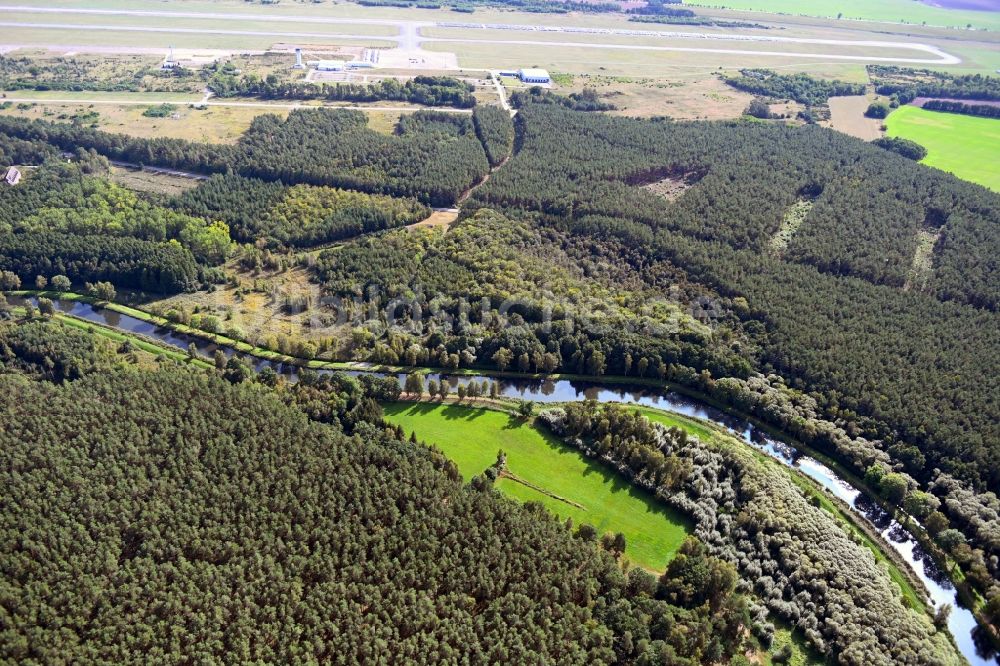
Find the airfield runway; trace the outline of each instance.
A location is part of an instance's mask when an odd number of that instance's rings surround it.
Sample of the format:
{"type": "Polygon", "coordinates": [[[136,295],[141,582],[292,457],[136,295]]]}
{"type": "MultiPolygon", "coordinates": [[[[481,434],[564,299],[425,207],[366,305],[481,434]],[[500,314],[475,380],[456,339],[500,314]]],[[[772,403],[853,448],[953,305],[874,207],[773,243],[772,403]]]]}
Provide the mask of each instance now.
{"type": "Polygon", "coordinates": [[[194,34],[290,38],[386,41],[395,42],[399,51],[421,53],[423,43],[488,44],[502,46],[521,46],[676,52],[779,57],[797,59],[932,65],[952,65],[961,63],[961,59],[933,45],[906,41],[889,41],[818,39],[772,35],[752,35],[736,32],[691,32],[589,28],[562,26],[499,25],[476,23],[452,23],[386,19],[207,12],[161,11],[73,8],[58,8],[6,5],[0,7],[0,13],[16,13],[105,16],[125,16],[160,19],[202,19],[208,21],[254,21],[304,23],[337,26],[364,25],[380,25],[397,27],[398,35],[382,36],[342,33],[231,29],[215,27],[200,28],[135,25],[9,21],[0,22],[1,27],[61,30],[70,33],[81,31],[138,32],[169,34],[194,34]],[[494,38],[425,36],[419,31],[428,27],[484,31],[502,29],[517,33],[543,31],[548,34],[557,33],[573,37],[580,35],[605,35],[710,42],[731,42],[775,45],[764,49],[716,47],[707,45],[686,46],[635,44],[616,44],[574,40],[554,41],[525,38],[500,39],[494,38]],[[824,52],[812,51],[780,50],[780,44],[806,44],[832,47],[824,52]],[[866,52],[848,54],[837,51],[837,46],[866,52]],[[914,51],[914,57],[897,55],[899,51],[914,51]],[[879,49],[892,49],[896,55],[880,54],[879,49]]]}

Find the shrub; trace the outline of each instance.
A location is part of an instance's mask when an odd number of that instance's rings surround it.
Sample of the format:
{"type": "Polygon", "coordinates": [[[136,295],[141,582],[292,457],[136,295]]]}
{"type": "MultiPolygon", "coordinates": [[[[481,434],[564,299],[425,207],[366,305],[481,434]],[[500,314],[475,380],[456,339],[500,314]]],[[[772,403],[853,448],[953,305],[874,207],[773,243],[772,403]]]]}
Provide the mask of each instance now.
{"type": "Polygon", "coordinates": [[[911,140],[905,139],[898,137],[885,137],[874,140],[872,144],[890,151],[894,152],[914,161],[921,161],[927,154],[927,150],[921,145],[911,140]]]}
{"type": "Polygon", "coordinates": [[[748,115],[756,118],[765,119],[771,118],[770,106],[764,101],[756,97],[749,105],[745,112],[748,115]]]}
{"type": "Polygon", "coordinates": [[[174,104],[164,103],[155,106],[151,106],[144,110],[142,115],[146,117],[160,118],[169,116],[175,112],[177,108],[174,104]]]}
{"type": "Polygon", "coordinates": [[[889,113],[889,109],[888,105],[882,102],[871,103],[865,112],[865,116],[878,119],[883,119],[887,117],[889,113]]]}

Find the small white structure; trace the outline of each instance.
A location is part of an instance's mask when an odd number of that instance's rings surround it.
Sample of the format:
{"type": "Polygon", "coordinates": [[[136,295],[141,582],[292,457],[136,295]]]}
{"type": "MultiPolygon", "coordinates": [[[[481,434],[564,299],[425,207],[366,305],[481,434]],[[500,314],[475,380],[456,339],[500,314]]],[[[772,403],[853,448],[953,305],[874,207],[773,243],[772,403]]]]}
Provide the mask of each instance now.
{"type": "Polygon", "coordinates": [[[21,178],[21,172],[16,168],[12,166],[8,169],[4,179],[4,182],[8,185],[17,185],[21,178]]]}
{"type": "Polygon", "coordinates": [[[319,60],[316,65],[316,69],[319,71],[341,72],[345,70],[345,62],[340,60],[319,60]]]}
{"type": "Polygon", "coordinates": [[[531,83],[546,84],[551,83],[551,78],[547,70],[536,68],[523,68],[518,71],[518,78],[525,83],[531,83]]]}
{"type": "Polygon", "coordinates": [[[305,66],[302,60],[302,53],[301,48],[295,48],[295,64],[293,65],[293,69],[304,69],[305,66]]]}

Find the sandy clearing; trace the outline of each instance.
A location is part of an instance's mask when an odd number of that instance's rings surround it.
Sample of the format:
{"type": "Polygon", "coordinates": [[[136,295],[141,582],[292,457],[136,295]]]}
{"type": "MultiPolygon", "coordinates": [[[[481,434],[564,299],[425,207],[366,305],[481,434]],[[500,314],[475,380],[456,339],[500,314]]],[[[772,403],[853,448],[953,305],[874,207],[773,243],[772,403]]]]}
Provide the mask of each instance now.
{"type": "Polygon", "coordinates": [[[871,101],[869,97],[865,95],[845,96],[831,97],[828,103],[832,117],[826,126],[866,141],[870,141],[881,137],[883,133],[881,129],[884,120],[864,117],[864,113],[871,101]]]}
{"type": "Polygon", "coordinates": [[[430,216],[418,222],[404,227],[411,230],[422,228],[441,228],[448,229],[456,220],[460,211],[456,208],[450,209],[435,209],[430,216]]]}

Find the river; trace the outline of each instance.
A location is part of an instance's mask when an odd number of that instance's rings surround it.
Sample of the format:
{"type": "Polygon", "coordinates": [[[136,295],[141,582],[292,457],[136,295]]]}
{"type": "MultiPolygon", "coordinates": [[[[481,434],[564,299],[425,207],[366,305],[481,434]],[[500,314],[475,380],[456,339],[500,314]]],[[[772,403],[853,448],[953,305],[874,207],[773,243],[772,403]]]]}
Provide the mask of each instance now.
{"type": "MultiPolygon", "coordinates": [[[[934,605],[953,604],[948,626],[961,652],[972,666],[988,666],[1000,664],[1000,655],[994,653],[987,639],[983,636],[972,613],[962,605],[951,582],[914,538],[873,500],[841,478],[825,464],[772,437],[746,420],[674,391],[618,385],[612,386],[569,380],[496,379],[490,377],[468,376],[457,377],[438,373],[428,373],[425,378],[446,381],[454,388],[472,381],[495,380],[503,396],[545,403],[590,399],[602,402],[619,402],[653,407],[712,422],[724,427],[747,443],[807,475],[832,494],[846,502],[860,518],[871,524],[882,534],[886,541],[908,564],[926,588],[934,605]]],[[[219,348],[230,357],[235,351],[197,337],[178,333],[132,317],[77,301],[57,301],[57,309],[61,312],[128,332],[139,334],[183,350],[193,342],[201,354],[212,355],[219,348]]],[[[298,368],[251,357],[246,360],[259,370],[270,366],[293,381],[298,368]]],[[[24,299],[9,297],[11,305],[23,303],[24,299]]]]}

